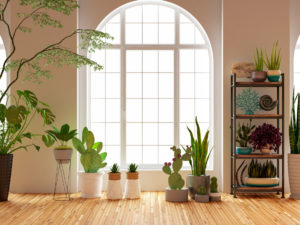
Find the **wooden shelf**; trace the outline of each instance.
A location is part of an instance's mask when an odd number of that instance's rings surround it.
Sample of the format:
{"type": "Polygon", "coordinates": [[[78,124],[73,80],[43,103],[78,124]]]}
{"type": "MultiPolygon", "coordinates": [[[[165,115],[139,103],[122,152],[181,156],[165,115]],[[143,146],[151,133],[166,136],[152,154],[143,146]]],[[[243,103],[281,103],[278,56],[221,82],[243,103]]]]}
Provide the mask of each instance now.
{"type": "Polygon", "coordinates": [[[282,159],[283,157],[283,155],[281,154],[246,154],[248,155],[244,154],[237,154],[234,156],[238,159],[260,159],[258,158],[267,159],[282,159]]]}
{"type": "Polygon", "coordinates": [[[236,187],[237,192],[249,192],[247,193],[252,192],[275,192],[282,191],[282,187],[278,186],[274,187],[255,187],[244,186],[240,187],[236,187]]]}
{"type": "Polygon", "coordinates": [[[235,115],[236,119],[281,119],[283,118],[282,115],[276,114],[263,114],[249,115],[241,114],[237,114],[235,115]]]}
{"type": "Polygon", "coordinates": [[[235,85],[237,87],[278,87],[282,86],[282,82],[236,82],[235,85]]]}

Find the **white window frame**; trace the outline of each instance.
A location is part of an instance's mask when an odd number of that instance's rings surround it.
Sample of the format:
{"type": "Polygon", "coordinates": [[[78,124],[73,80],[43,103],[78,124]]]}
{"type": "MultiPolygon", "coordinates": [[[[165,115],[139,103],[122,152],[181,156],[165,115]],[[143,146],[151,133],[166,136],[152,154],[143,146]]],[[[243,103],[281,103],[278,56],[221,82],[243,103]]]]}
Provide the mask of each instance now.
{"type": "MultiPolygon", "coordinates": [[[[6,48],[5,47],[3,38],[2,38],[0,34],[0,51],[3,51],[6,58],[7,56],[6,48]]],[[[9,79],[9,75],[7,74],[10,74],[6,72],[5,74],[4,72],[4,77],[1,78],[1,82],[4,78],[5,79],[6,85],[6,86],[8,85],[10,81],[9,79]]],[[[0,67],[1,68],[3,64],[3,62],[1,62],[0,67]]],[[[10,94],[10,90],[9,89],[8,94],[10,94]]],[[[4,91],[3,89],[2,91],[4,91]]]]}

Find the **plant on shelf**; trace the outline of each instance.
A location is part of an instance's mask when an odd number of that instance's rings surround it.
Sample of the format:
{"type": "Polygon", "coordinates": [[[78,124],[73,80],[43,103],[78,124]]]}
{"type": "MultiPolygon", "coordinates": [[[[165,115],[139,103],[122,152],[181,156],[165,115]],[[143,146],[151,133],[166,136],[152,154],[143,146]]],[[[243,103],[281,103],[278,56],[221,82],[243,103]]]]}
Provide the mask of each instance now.
{"type": "Polygon", "coordinates": [[[290,154],[288,154],[288,165],[289,181],[291,192],[291,198],[300,199],[300,185],[299,187],[300,179],[299,173],[300,169],[300,93],[295,94],[293,90],[291,117],[289,127],[289,134],[290,150],[290,154]]]}
{"type": "Polygon", "coordinates": [[[129,199],[133,199],[140,198],[140,189],[139,174],[137,171],[138,165],[134,163],[131,163],[128,168],[127,177],[125,185],[125,198],[129,199]]]}
{"type": "Polygon", "coordinates": [[[236,97],[236,106],[244,111],[246,115],[252,115],[254,114],[256,110],[261,110],[259,103],[260,99],[259,94],[251,88],[247,88],[242,90],[242,93],[239,93],[236,97]]]}
{"type": "Polygon", "coordinates": [[[207,192],[207,190],[205,186],[199,186],[198,190],[197,188],[197,193],[195,197],[195,201],[198,202],[203,202],[201,203],[209,202],[209,196],[207,192]]]}
{"type": "Polygon", "coordinates": [[[281,49],[278,49],[278,41],[277,41],[273,43],[273,45],[270,57],[268,55],[266,49],[265,52],[265,64],[268,69],[267,73],[267,77],[270,82],[279,82],[281,77],[281,73],[280,68],[282,56],[281,55],[281,49]]]}
{"type": "Polygon", "coordinates": [[[120,183],[121,175],[118,164],[116,163],[114,163],[110,169],[110,173],[108,173],[109,177],[108,183],[107,186],[107,199],[113,200],[122,199],[123,196],[121,182],[120,183]]]}
{"type": "Polygon", "coordinates": [[[270,154],[271,150],[277,151],[279,148],[281,144],[281,139],[282,133],[280,133],[279,129],[270,124],[268,124],[264,123],[263,125],[256,127],[256,128],[251,134],[249,143],[253,144],[254,149],[260,150],[263,154],[270,154]]]}
{"type": "Polygon", "coordinates": [[[250,119],[250,123],[245,125],[246,124],[242,124],[242,127],[239,123],[238,126],[238,128],[236,132],[236,142],[239,143],[240,147],[236,147],[236,153],[239,154],[249,154],[252,152],[252,148],[247,146],[250,139],[250,135],[252,131],[255,127],[255,126],[251,124],[251,120],[250,119]]]}
{"type": "Polygon", "coordinates": [[[191,158],[191,150],[192,149],[188,148],[187,149],[183,155],[181,155],[181,151],[180,148],[176,148],[176,146],[174,146],[170,148],[173,152],[173,156],[172,163],[170,162],[165,162],[163,167],[162,168],[163,172],[169,175],[168,181],[169,187],[170,188],[166,188],[165,193],[165,197],[166,201],[177,202],[181,202],[188,201],[188,189],[186,188],[183,189],[185,181],[181,178],[183,177],[179,173],[182,167],[183,163],[183,161],[189,161],[191,158]]]}
{"type": "Polygon", "coordinates": [[[53,130],[48,130],[46,131],[47,135],[42,135],[42,140],[47,147],[51,147],[56,141],[60,144],[54,149],[54,155],[57,162],[62,163],[68,163],[70,160],[72,156],[73,151],[72,147],[71,147],[67,145],[68,141],[75,137],[77,134],[77,130],[70,130],[70,126],[67,124],[63,124],[65,125],[62,125],[60,130],[58,129],[54,126],[52,126],[53,130]]]}
{"type": "Polygon", "coordinates": [[[264,70],[264,55],[262,49],[260,49],[256,48],[256,54],[253,54],[254,61],[255,65],[255,71],[252,72],[252,80],[255,82],[263,82],[265,81],[267,77],[267,73],[264,70]]]}
{"type": "Polygon", "coordinates": [[[218,186],[217,179],[214,175],[211,179],[210,186],[210,192],[209,196],[211,201],[220,201],[221,199],[221,195],[218,191],[218,186]]]}
{"type": "Polygon", "coordinates": [[[99,169],[104,168],[108,163],[104,162],[107,156],[107,152],[101,152],[103,146],[102,142],[95,142],[94,134],[85,127],[82,132],[82,141],[75,137],[72,140],[73,145],[76,150],[81,154],[80,161],[84,169],[84,173],[79,173],[79,181],[81,189],[81,196],[85,198],[101,197],[102,180],[103,178],[103,173],[98,173],[99,169]]]}

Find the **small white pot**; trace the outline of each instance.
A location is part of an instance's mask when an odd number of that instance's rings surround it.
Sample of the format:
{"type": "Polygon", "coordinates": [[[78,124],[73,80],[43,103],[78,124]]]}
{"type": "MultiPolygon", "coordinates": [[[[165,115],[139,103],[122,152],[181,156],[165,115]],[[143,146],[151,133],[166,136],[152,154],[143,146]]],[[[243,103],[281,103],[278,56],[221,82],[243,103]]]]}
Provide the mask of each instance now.
{"type": "Polygon", "coordinates": [[[291,194],[290,197],[296,199],[300,199],[300,178],[299,174],[300,168],[300,154],[288,154],[288,167],[289,181],[291,194]]]}
{"type": "Polygon", "coordinates": [[[96,198],[101,197],[101,193],[103,184],[103,172],[95,173],[88,173],[80,172],[79,174],[78,172],[79,178],[79,186],[81,193],[81,197],[84,198],[96,198]]]}
{"type": "Polygon", "coordinates": [[[140,198],[141,191],[140,184],[140,183],[139,179],[126,179],[125,190],[125,198],[130,199],[135,199],[140,198]]]}
{"type": "Polygon", "coordinates": [[[115,200],[122,199],[123,195],[122,189],[121,182],[120,180],[108,180],[107,189],[107,199],[115,200]]]}
{"type": "Polygon", "coordinates": [[[267,73],[267,75],[271,76],[274,75],[276,76],[281,75],[281,71],[279,70],[268,70],[267,73]]]}

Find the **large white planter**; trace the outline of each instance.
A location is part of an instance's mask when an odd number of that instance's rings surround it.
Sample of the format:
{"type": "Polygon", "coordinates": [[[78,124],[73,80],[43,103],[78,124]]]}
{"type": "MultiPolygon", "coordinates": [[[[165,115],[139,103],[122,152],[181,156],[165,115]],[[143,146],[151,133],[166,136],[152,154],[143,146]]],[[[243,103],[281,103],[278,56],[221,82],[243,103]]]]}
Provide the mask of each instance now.
{"type": "Polygon", "coordinates": [[[121,182],[120,180],[108,180],[107,191],[107,199],[115,200],[122,199],[123,195],[122,189],[121,182]]]}
{"type": "Polygon", "coordinates": [[[95,173],[88,173],[80,172],[79,174],[78,172],[79,178],[79,186],[81,193],[81,197],[84,198],[96,198],[101,197],[101,193],[103,184],[103,172],[95,173]]]}
{"type": "Polygon", "coordinates": [[[290,197],[296,199],[300,199],[300,178],[299,174],[300,168],[300,154],[288,154],[288,165],[289,181],[291,194],[290,197]]]}

